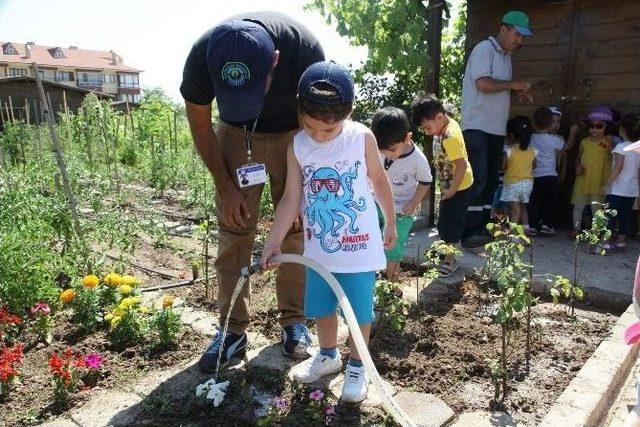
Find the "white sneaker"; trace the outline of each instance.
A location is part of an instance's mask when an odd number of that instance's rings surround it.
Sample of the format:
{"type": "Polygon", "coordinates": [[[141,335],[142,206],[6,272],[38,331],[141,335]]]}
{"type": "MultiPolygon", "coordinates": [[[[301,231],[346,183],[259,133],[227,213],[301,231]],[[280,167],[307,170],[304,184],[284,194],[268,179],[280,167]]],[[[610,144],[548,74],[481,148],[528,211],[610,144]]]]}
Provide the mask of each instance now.
{"type": "Polygon", "coordinates": [[[542,234],[549,235],[555,235],[556,233],[555,229],[546,225],[542,225],[540,229],[540,231],[542,234]]]}
{"type": "Polygon", "coordinates": [[[327,375],[340,371],[342,367],[342,362],[339,353],[335,359],[329,356],[323,355],[318,352],[316,355],[294,366],[291,371],[292,375],[295,380],[305,384],[312,383],[327,375]]]}
{"type": "Polygon", "coordinates": [[[347,364],[344,376],[344,382],[340,401],[351,403],[359,403],[366,399],[368,390],[368,386],[364,366],[360,367],[349,365],[347,364]]]}

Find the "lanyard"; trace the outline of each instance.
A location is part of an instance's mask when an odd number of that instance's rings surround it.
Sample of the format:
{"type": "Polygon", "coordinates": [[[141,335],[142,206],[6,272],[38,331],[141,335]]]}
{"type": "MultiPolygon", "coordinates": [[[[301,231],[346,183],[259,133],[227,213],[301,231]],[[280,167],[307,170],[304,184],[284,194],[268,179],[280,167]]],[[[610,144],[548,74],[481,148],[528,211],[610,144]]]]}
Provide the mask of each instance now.
{"type": "Polygon", "coordinates": [[[259,118],[259,113],[258,115],[254,121],[252,127],[251,132],[249,133],[246,125],[243,126],[245,133],[245,138],[247,154],[247,162],[248,164],[252,163],[252,142],[255,132],[259,118]]]}

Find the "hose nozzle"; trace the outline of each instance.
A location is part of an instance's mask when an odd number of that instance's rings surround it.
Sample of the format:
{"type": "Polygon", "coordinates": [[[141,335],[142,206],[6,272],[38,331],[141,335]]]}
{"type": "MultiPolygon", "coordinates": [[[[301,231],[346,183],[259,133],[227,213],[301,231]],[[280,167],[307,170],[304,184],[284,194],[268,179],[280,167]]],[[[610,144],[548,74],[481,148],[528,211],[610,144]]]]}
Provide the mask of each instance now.
{"type": "Polygon", "coordinates": [[[241,275],[245,277],[248,277],[252,275],[257,273],[261,273],[263,271],[261,267],[259,262],[255,262],[248,266],[243,267],[241,270],[241,275]]]}

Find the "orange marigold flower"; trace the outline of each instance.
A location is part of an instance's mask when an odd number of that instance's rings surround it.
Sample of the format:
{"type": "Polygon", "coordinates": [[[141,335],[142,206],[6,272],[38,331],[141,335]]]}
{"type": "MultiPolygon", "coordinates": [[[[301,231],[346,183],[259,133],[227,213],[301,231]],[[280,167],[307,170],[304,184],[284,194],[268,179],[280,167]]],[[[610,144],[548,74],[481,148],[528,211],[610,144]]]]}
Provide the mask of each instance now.
{"type": "Polygon", "coordinates": [[[91,274],[86,276],[82,279],[82,283],[84,287],[90,288],[94,288],[98,286],[99,282],[99,278],[95,275],[91,274]]]}
{"type": "Polygon", "coordinates": [[[67,289],[61,293],[60,296],[60,300],[65,303],[70,303],[75,297],[75,291],[72,289],[67,289]]]}
{"type": "Polygon", "coordinates": [[[165,296],[163,300],[163,308],[172,308],[174,303],[174,298],[171,296],[165,296]]]}

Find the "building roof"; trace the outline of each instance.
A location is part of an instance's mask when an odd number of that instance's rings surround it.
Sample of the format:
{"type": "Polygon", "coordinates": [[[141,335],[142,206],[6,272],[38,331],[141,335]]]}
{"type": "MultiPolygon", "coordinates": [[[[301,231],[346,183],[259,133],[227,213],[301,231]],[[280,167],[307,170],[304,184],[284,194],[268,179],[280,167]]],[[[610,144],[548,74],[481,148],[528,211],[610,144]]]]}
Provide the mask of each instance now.
{"type": "MultiPolygon", "coordinates": [[[[47,80],[41,80],[43,86],[50,86],[59,88],[63,90],[73,91],[85,93],[95,93],[98,97],[103,98],[114,98],[114,95],[87,89],[65,84],[58,82],[54,82],[47,80]]],[[[12,77],[0,77],[0,85],[7,83],[18,82],[31,82],[36,84],[36,78],[29,76],[14,76],[12,77]]]]}
{"type": "Polygon", "coordinates": [[[31,44],[31,53],[30,58],[27,58],[27,44],[16,43],[4,41],[0,41],[0,63],[5,62],[21,63],[28,65],[35,61],[39,66],[72,67],[83,69],[108,70],[114,71],[139,73],[141,70],[123,64],[121,57],[112,51],[104,51],[81,49],[74,47],[65,48],[56,46],[43,46],[31,44]],[[11,45],[18,53],[9,55],[5,54],[5,47],[11,45]],[[55,57],[56,52],[61,52],[63,57],[55,57]]]}

